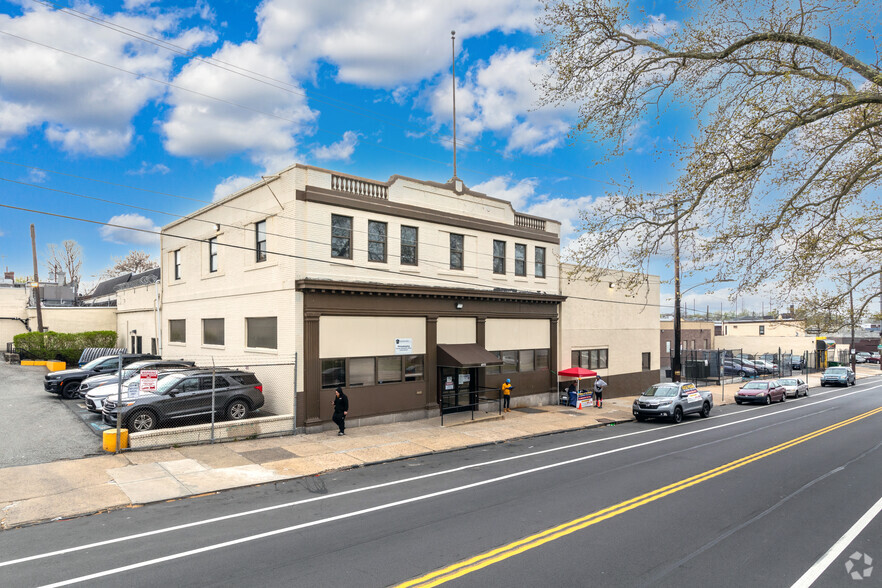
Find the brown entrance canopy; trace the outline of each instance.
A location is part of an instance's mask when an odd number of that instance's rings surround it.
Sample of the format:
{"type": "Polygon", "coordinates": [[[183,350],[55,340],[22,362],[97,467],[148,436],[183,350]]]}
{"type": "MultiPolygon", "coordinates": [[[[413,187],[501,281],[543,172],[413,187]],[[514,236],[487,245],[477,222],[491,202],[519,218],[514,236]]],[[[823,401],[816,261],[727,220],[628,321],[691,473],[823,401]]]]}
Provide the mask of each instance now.
{"type": "Polygon", "coordinates": [[[437,347],[437,365],[447,367],[481,367],[503,365],[503,360],[480,345],[476,344],[439,344],[437,347]]]}

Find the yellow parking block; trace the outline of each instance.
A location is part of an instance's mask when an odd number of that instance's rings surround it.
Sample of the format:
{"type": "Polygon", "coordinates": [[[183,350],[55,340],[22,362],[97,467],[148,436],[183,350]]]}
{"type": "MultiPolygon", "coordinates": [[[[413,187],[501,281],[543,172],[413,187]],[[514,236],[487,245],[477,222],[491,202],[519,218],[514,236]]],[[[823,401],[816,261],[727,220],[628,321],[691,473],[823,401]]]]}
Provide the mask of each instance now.
{"type": "Polygon", "coordinates": [[[25,366],[33,366],[37,364],[34,361],[30,360],[22,360],[20,363],[20,365],[25,366]]]}
{"type": "Polygon", "coordinates": [[[47,361],[46,363],[47,369],[51,372],[65,370],[66,368],[66,363],[61,361],[47,361]]]}
{"type": "MultiPolygon", "coordinates": [[[[103,449],[107,452],[116,452],[117,448],[117,431],[115,427],[110,429],[106,429],[103,433],[103,449]]],[[[120,430],[120,448],[124,449],[128,447],[128,430],[124,428],[120,430]]]]}

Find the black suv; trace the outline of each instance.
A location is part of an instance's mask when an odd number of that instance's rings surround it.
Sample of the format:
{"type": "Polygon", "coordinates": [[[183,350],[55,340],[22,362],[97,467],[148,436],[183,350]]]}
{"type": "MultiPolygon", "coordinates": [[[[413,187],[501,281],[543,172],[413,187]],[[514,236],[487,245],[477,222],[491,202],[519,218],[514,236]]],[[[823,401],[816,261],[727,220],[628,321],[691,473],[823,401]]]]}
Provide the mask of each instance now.
{"type": "Polygon", "coordinates": [[[264,405],[263,386],[253,373],[234,369],[218,369],[213,372],[210,368],[160,373],[154,392],[139,392],[136,388],[122,398],[121,407],[117,408],[117,399],[109,398],[103,403],[103,422],[116,427],[118,418],[121,418],[122,425],[133,432],[148,431],[163,425],[181,426],[193,423],[193,418],[211,416],[213,395],[216,416],[234,420],[244,419],[253,411],[264,405]]]}
{"type": "MultiPolygon", "coordinates": [[[[56,371],[47,374],[44,379],[44,389],[48,392],[61,395],[65,400],[79,397],[78,389],[82,381],[91,376],[102,374],[108,374],[117,372],[119,368],[119,355],[110,355],[97,358],[85,364],[79,368],[56,371]]],[[[148,359],[161,359],[155,355],[145,354],[122,354],[122,363],[124,367],[136,361],[148,359]]]]}

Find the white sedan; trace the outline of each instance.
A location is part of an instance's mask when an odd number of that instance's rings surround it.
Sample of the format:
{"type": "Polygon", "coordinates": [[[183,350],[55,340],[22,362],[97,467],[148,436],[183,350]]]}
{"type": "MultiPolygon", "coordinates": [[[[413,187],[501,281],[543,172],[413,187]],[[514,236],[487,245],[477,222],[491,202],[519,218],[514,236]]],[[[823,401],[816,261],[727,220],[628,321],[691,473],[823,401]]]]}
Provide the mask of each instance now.
{"type": "Polygon", "coordinates": [[[785,389],[785,396],[797,398],[800,396],[808,396],[808,386],[806,382],[800,378],[783,378],[778,381],[785,389]]]}

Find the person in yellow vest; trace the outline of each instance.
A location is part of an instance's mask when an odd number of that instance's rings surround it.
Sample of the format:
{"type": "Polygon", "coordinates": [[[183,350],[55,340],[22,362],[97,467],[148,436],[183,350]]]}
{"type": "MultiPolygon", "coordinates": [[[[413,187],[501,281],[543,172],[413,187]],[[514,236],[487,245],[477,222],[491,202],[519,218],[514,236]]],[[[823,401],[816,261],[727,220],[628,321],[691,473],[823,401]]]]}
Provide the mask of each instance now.
{"type": "Polygon", "coordinates": [[[506,379],[504,383],[502,384],[501,389],[503,397],[503,404],[504,412],[510,412],[510,402],[512,386],[510,380],[511,379],[506,379]]]}

